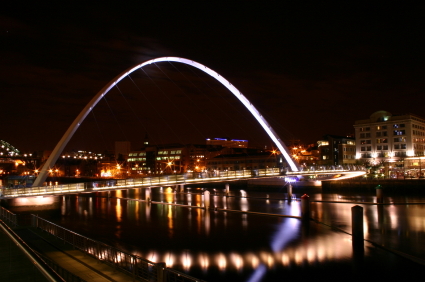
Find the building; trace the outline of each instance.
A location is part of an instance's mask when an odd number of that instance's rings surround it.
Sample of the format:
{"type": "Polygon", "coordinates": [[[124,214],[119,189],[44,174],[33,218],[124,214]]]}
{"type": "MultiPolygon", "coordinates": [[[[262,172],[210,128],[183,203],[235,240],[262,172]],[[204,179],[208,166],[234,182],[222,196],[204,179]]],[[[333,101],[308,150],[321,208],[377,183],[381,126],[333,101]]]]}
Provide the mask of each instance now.
{"type": "Polygon", "coordinates": [[[276,153],[271,151],[263,152],[256,150],[251,150],[249,149],[238,152],[236,151],[231,154],[221,154],[207,160],[207,165],[206,169],[209,171],[216,170],[250,170],[270,168],[283,167],[283,159],[282,155],[276,153]]]}
{"type": "Polygon", "coordinates": [[[247,148],[248,140],[242,140],[218,138],[212,139],[207,139],[205,144],[176,144],[154,145],[145,144],[146,146],[137,151],[131,151],[128,156],[127,163],[128,169],[133,177],[145,175],[178,174],[190,172],[204,172],[208,170],[233,170],[270,168],[287,166],[283,156],[276,152],[271,150],[267,151],[257,149],[247,148]]]}
{"type": "Polygon", "coordinates": [[[425,151],[425,119],[419,116],[412,114],[393,115],[386,111],[377,111],[371,115],[368,119],[354,121],[356,144],[356,158],[374,164],[381,162],[395,162],[404,160],[405,157],[423,156],[425,151]]]}
{"type": "Polygon", "coordinates": [[[356,164],[356,143],[354,138],[342,136],[329,135],[325,135],[322,140],[318,140],[319,158],[318,165],[330,165],[337,166],[335,165],[356,164]]]}
{"type": "Polygon", "coordinates": [[[131,151],[127,160],[128,165],[132,174],[165,174],[182,173],[190,171],[201,171],[205,170],[205,159],[207,152],[207,145],[194,145],[192,144],[186,145],[175,143],[176,144],[155,145],[147,146],[137,151],[131,151]]]}
{"type": "Polygon", "coordinates": [[[206,145],[217,146],[221,146],[227,148],[248,148],[248,140],[243,140],[224,138],[213,138],[211,139],[210,138],[206,139],[206,145]]]}
{"type": "Polygon", "coordinates": [[[320,156],[319,153],[318,145],[316,144],[310,144],[306,146],[302,145],[299,143],[295,146],[294,144],[293,146],[287,148],[290,148],[292,157],[300,166],[313,166],[319,163],[320,156]]]}

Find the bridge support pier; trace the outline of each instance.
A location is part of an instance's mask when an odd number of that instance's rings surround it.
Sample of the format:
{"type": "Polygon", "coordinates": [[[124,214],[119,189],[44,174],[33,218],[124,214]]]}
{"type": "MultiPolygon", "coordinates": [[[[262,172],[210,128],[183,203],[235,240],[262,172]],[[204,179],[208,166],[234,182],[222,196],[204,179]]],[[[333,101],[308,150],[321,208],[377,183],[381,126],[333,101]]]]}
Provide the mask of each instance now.
{"type": "Polygon", "coordinates": [[[176,185],[176,191],[183,193],[184,191],[184,184],[180,184],[176,185]]]}
{"type": "Polygon", "coordinates": [[[230,187],[229,183],[226,183],[225,186],[225,195],[228,196],[229,196],[230,192],[230,187]]]}
{"type": "Polygon", "coordinates": [[[292,186],[293,185],[289,184],[288,183],[287,188],[288,201],[291,201],[292,199],[292,186]]]}
{"type": "Polygon", "coordinates": [[[210,193],[207,189],[204,193],[204,207],[205,209],[209,209],[210,205],[210,193]]]}
{"type": "Polygon", "coordinates": [[[147,202],[151,202],[151,188],[146,188],[145,193],[145,198],[147,202]]]}

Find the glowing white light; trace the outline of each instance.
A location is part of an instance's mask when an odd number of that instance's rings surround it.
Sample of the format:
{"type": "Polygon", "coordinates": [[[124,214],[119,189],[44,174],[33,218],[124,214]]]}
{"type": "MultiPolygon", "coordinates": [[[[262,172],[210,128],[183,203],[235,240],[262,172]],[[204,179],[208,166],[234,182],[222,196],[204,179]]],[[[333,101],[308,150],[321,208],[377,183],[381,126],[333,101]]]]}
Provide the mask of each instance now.
{"type": "Polygon", "coordinates": [[[287,161],[293,172],[299,170],[297,166],[290,156],[288,150],[285,145],[280,139],[276,133],[255,107],[251,103],[239,90],[223,77],[216,72],[197,62],[188,59],[176,57],[162,57],[160,58],[152,59],[137,65],[123,72],[116,77],[97,93],[77,117],[68,129],[54,149],[42,169],[38,177],[34,182],[33,186],[41,186],[47,177],[47,172],[48,168],[53,166],[59,156],[81,123],[82,123],[93,107],[95,107],[105,94],[109,92],[116,84],[133,72],[147,65],[159,62],[178,62],[192,66],[208,74],[217,80],[231,92],[246,107],[259,123],[276,145],[287,161]]]}
{"type": "Polygon", "coordinates": [[[203,270],[207,270],[207,269],[209,266],[209,258],[207,254],[200,254],[199,257],[199,263],[201,267],[203,270]]]}
{"type": "Polygon", "coordinates": [[[190,255],[187,253],[186,253],[182,255],[182,259],[183,269],[187,271],[190,269],[192,263],[192,259],[190,255]]]}
{"type": "Polygon", "coordinates": [[[172,267],[174,263],[175,259],[174,255],[172,253],[168,253],[165,258],[165,262],[167,267],[172,267]]]}
{"type": "Polygon", "coordinates": [[[230,258],[232,262],[235,266],[237,270],[240,270],[243,266],[243,261],[242,257],[239,254],[233,253],[230,256],[230,258]]]}
{"type": "Polygon", "coordinates": [[[225,255],[221,253],[217,256],[217,259],[216,257],[218,268],[223,271],[224,270],[225,270],[227,265],[227,261],[225,255]]]}

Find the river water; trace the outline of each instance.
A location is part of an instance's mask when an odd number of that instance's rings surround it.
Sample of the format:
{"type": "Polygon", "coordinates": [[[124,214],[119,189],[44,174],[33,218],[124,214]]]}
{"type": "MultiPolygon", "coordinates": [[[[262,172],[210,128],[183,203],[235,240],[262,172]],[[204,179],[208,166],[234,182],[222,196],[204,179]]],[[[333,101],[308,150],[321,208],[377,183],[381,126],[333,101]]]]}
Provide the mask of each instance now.
{"type": "Polygon", "coordinates": [[[207,281],[272,281],[317,279],[336,280],[353,280],[374,277],[378,279],[390,279],[402,274],[407,278],[422,274],[425,267],[412,261],[425,261],[425,196],[385,195],[384,205],[376,205],[376,195],[365,193],[322,193],[320,189],[306,190],[299,188],[294,189],[294,198],[289,202],[285,190],[260,188],[252,190],[231,187],[231,195],[226,197],[222,186],[207,189],[211,192],[211,206],[217,209],[203,210],[203,195],[205,188],[200,187],[186,188],[184,192],[176,192],[169,187],[147,189],[143,188],[112,191],[109,196],[107,192],[96,192],[84,194],[30,199],[15,199],[1,202],[3,206],[16,213],[35,213],[46,219],[78,233],[156,262],[165,262],[167,266],[207,281]],[[364,210],[364,246],[353,248],[351,233],[351,207],[360,205],[364,210]],[[303,222],[299,219],[279,216],[284,215],[300,216],[301,208],[300,195],[308,193],[311,204],[311,216],[314,220],[303,222]],[[151,196],[152,202],[144,201],[151,196]]]}

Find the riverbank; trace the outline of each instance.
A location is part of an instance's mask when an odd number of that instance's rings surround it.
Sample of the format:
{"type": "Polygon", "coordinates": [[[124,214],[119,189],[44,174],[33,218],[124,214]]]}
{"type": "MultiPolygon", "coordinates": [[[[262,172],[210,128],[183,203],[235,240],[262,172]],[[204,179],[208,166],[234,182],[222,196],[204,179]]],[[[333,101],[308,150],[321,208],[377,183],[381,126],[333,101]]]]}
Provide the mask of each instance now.
{"type": "Polygon", "coordinates": [[[374,191],[379,184],[385,191],[392,192],[400,192],[425,193],[425,180],[421,179],[389,179],[367,180],[363,178],[353,178],[355,179],[350,179],[335,181],[322,181],[322,191],[330,192],[349,191],[374,191]]]}

